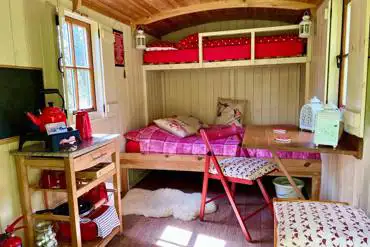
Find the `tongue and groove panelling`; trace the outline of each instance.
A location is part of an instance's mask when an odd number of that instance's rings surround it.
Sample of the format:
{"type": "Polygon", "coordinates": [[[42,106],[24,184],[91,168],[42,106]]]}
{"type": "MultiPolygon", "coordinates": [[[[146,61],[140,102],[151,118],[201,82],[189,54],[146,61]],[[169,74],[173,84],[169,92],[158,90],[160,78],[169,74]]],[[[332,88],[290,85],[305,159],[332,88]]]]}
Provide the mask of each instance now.
{"type": "Polygon", "coordinates": [[[162,116],[166,116],[190,114],[199,118],[208,123],[213,123],[216,113],[216,105],[218,97],[247,100],[247,107],[244,117],[244,123],[255,124],[298,124],[300,104],[301,74],[303,69],[298,63],[290,65],[280,65],[257,67],[233,68],[186,70],[174,71],[152,72],[148,73],[148,109],[149,121],[162,116]]]}

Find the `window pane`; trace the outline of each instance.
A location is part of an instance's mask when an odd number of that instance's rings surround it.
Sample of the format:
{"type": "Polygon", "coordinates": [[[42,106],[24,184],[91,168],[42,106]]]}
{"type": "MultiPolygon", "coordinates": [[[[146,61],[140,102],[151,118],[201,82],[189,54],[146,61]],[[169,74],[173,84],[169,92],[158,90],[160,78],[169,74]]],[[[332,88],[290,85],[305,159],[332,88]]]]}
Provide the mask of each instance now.
{"type": "Polygon", "coordinates": [[[65,63],[66,66],[72,66],[72,52],[71,43],[70,28],[70,24],[66,23],[64,23],[63,28],[63,48],[65,63]]]}
{"type": "Polygon", "coordinates": [[[83,70],[81,69],[77,71],[78,77],[78,82],[79,102],[79,108],[82,109],[89,109],[93,108],[93,104],[91,88],[90,71],[88,70],[83,70]]]}
{"type": "Polygon", "coordinates": [[[88,54],[87,37],[86,28],[77,25],[73,25],[73,31],[74,45],[75,53],[76,65],[78,66],[85,67],[89,67],[88,58],[88,54]]]}
{"type": "Polygon", "coordinates": [[[66,81],[68,98],[68,109],[73,111],[77,110],[76,103],[76,90],[75,92],[76,86],[74,74],[74,70],[72,69],[66,69],[66,74],[65,72],[66,78],[65,76],[66,81]]]}

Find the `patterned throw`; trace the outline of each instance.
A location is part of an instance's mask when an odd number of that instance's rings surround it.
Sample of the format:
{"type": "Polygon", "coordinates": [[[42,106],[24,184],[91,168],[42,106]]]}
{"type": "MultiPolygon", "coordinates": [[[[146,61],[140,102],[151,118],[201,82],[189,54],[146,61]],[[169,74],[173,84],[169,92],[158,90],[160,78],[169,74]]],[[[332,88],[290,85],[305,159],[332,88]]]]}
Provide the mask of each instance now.
{"type": "MultiPolygon", "coordinates": [[[[171,134],[155,125],[150,125],[147,127],[129,132],[124,135],[126,139],[138,142],[140,143],[140,151],[143,153],[154,153],[175,154],[204,155],[206,152],[206,148],[200,135],[193,135],[185,138],[181,138],[171,134]]],[[[216,155],[223,156],[236,156],[238,141],[235,135],[230,137],[210,142],[216,155]]],[[[285,159],[313,159],[320,160],[320,153],[296,152],[278,152],[279,157],[285,159]]],[[[271,158],[272,154],[268,150],[258,149],[242,149],[241,156],[244,157],[267,158],[271,158]]],[[[226,125],[214,125],[209,128],[222,130],[226,125]]],[[[244,136],[244,130],[242,127],[238,127],[240,134],[244,136]]]]}
{"type": "Polygon", "coordinates": [[[364,211],[346,205],[334,203],[314,202],[274,202],[274,207],[277,223],[277,247],[306,246],[318,247],[322,246],[345,247],[349,246],[358,247],[370,246],[370,220],[366,215],[364,211]]]}
{"type": "Polygon", "coordinates": [[[119,227],[120,223],[115,207],[111,206],[109,206],[105,212],[101,215],[92,221],[96,223],[98,231],[98,237],[104,238],[110,234],[114,228],[119,227]]]}

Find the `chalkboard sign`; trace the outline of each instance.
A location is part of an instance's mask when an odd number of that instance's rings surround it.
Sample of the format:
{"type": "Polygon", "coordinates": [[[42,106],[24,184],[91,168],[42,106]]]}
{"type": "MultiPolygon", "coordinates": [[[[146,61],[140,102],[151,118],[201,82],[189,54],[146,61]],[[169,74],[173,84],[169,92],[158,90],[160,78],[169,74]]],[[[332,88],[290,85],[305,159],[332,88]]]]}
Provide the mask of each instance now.
{"type": "Polygon", "coordinates": [[[0,139],[21,135],[22,132],[27,131],[28,120],[26,119],[25,112],[34,112],[45,107],[45,100],[44,95],[39,92],[44,88],[43,83],[42,69],[4,68],[0,68],[0,139]]]}

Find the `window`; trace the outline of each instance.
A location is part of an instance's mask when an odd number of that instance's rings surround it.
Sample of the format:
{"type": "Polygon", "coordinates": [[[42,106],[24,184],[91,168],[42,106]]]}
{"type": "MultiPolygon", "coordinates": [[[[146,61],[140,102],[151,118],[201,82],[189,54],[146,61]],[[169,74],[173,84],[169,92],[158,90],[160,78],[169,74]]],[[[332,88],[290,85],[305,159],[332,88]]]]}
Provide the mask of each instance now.
{"type": "Polygon", "coordinates": [[[351,9],[351,1],[349,0],[345,0],[344,3],[343,29],[342,40],[342,46],[341,51],[342,49],[341,60],[341,64],[339,92],[339,102],[340,106],[344,106],[346,105],[346,101],[348,82],[348,63],[349,51],[350,35],[350,31],[351,9]]]}
{"type": "Polygon", "coordinates": [[[92,55],[92,50],[91,29],[90,24],[67,16],[66,15],[63,27],[63,48],[65,67],[65,75],[66,91],[68,95],[68,109],[75,112],[79,110],[93,111],[97,111],[95,90],[94,69],[92,55]]]}

